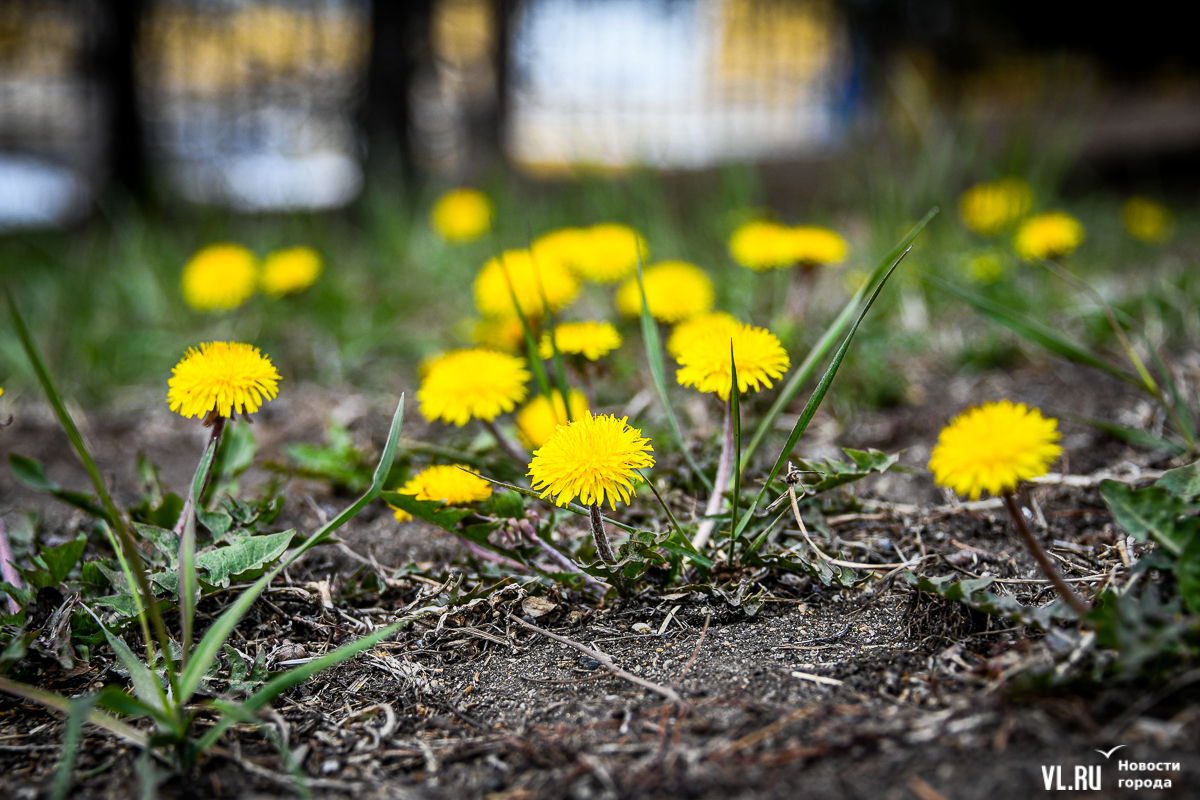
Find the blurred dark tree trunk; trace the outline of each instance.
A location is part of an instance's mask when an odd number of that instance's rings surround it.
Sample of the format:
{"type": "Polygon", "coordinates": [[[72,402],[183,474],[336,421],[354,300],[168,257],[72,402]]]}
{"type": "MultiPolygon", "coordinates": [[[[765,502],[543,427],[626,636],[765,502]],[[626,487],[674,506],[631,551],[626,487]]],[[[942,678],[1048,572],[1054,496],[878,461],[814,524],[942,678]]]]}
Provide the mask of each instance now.
{"type": "Polygon", "coordinates": [[[494,57],[495,91],[496,95],[493,116],[489,121],[490,135],[487,144],[493,148],[497,154],[502,154],[504,129],[508,111],[508,94],[507,89],[510,81],[511,29],[515,10],[517,4],[516,0],[494,0],[494,28],[495,32],[494,57]]]}
{"type": "Polygon", "coordinates": [[[107,145],[106,158],[108,178],[135,198],[144,199],[149,189],[149,176],[143,127],[137,100],[137,90],[134,66],[138,30],[144,5],[143,0],[102,0],[95,5],[99,18],[95,27],[90,67],[105,102],[107,145]]]}
{"type": "Polygon", "coordinates": [[[362,111],[362,120],[368,143],[368,174],[398,157],[406,178],[414,176],[416,167],[413,137],[411,90],[414,78],[423,63],[430,59],[430,30],[433,0],[373,0],[371,14],[372,36],[365,100],[362,111]]]}

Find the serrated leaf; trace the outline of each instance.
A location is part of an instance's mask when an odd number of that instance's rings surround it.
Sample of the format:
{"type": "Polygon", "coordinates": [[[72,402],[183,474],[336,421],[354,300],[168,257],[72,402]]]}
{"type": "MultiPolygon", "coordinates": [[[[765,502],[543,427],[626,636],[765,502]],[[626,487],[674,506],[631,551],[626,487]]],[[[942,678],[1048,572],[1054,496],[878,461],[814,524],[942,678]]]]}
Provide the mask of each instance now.
{"type": "Polygon", "coordinates": [[[205,511],[197,509],[196,515],[201,524],[210,532],[213,539],[219,541],[229,532],[233,525],[233,520],[230,514],[223,510],[205,511]]]}
{"type": "Polygon", "coordinates": [[[1183,500],[1192,500],[1200,495],[1200,460],[1191,464],[1165,472],[1155,485],[1183,500]]]}
{"type": "Polygon", "coordinates": [[[148,542],[161,554],[165,557],[167,563],[171,568],[175,568],[179,546],[179,537],[172,531],[157,526],[141,523],[135,523],[134,527],[141,538],[148,542]]]}
{"type": "Polygon", "coordinates": [[[295,529],[280,533],[235,539],[231,544],[203,551],[196,556],[196,567],[209,573],[207,583],[224,588],[228,587],[231,577],[270,566],[285,552],[295,535],[295,529]]]}
{"type": "Polygon", "coordinates": [[[1075,612],[1059,599],[1045,606],[1025,606],[1012,597],[992,594],[984,590],[995,581],[993,577],[963,580],[955,580],[954,576],[920,577],[906,570],[903,574],[904,579],[916,589],[938,595],[981,612],[1047,631],[1056,620],[1070,620],[1078,618],[1075,612]]]}
{"type": "Polygon", "coordinates": [[[872,474],[885,472],[898,461],[899,455],[886,453],[873,449],[863,451],[846,448],[844,452],[850,458],[850,462],[842,462],[828,459],[821,461],[798,460],[797,465],[801,470],[816,473],[815,479],[811,476],[805,476],[803,485],[807,495],[815,495],[829,490],[833,488],[860,480],[872,474]]]}
{"type": "Polygon", "coordinates": [[[1139,489],[1134,489],[1123,483],[1107,480],[1101,484],[1100,490],[1116,522],[1129,534],[1142,541],[1154,541],[1173,556],[1179,557],[1197,529],[1197,520],[1193,518],[1180,519],[1188,510],[1187,504],[1158,486],[1139,489]]]}

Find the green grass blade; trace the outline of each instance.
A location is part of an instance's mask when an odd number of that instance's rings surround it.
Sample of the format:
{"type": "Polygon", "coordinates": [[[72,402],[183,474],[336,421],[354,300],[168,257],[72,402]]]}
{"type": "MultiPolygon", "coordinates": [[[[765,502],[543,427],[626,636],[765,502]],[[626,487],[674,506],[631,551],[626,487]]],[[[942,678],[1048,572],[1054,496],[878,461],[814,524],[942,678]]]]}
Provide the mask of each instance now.
{"type": "MultiPolygon", "coordinates": [[[[324,670],[339,664],[376,644],[397,631],[404,625],[432,611],[442,611],[441,607],[431,607],[417,612],[363,637],[340,647],[320,657],[273,678],[241,704],[243,709],[252,713],[260,710],[281,693],[304,682],[324,670]]],[[[224,715],[219,722],[196,742],[196,751],[201,752],[215,744],[224,730],[240,720],[224,715]]]]}
{"type": "Polygon", "coordinates": [[[1070,361],[1101,370],[1144,391],[1148,389],[1141,377],[1111,364],[1081,345],[1068,339],[1053,329],[1040,322],[1001,304],[931,275],[925,275],[925,281],[962,300],[983,315],[1008,328],[1021,337],[1045,349],[1070,361]]]}
{"type": "Polygon", "coordinates": [[[182,666],[186,667],[192,645],[194,623],[196,607],[199,597],[199,586],[196,568],[196,523],[198,506],[201,501],[203,490],[217,450],[220,434],[218,430],[203,454],[193,478],[177,562],[178,576],[178,595],[181,621],[182,645],[182,666]]]}
{"type": "Polygon", "coordinates": [[[1127,443],[1153,451],[1164,451],[1176,456],[1185,454],[1189,450],[1177,443],[1140,430],[1097,418],[1062,410],[1058,415],[1067,417],[1091,426],[1127,443]]]}
{"type": "Polygon", "coordinates": [[[82,741],[82,725],[89,712],[95,707],[97,697],[91,694],[71,700],[63,737],[62,759],[56,772],[52,789],[49,796],[51,800],[64,800],[73,782],[74,768],[82,741]]]}
{"type": "MultiPolygon", "coordinates": [[[[552,348],[556,380],[560,394],[563,399],[566,418],[568,423],[573,422],[569,399],[570,395],[570,388],[566,378],[565,362],[557,346],[556,335],[552,319],[547,325],[547,335],[552,348]]],[[[552,412],[553,408],[552,398],[550,398],[552,412]]]]}
{"type": "MultiPolygon", "coordinates": [[[[137,588],[138,584],[123,550],[116,539],[110,527],[102,521],[100,527],[108,539],[121,567],[129,588],[131,596],[143,635],[143,642],[146,650],[147,664],[153,664],[155,658],[150,631],[148,617],[141,593],[137,588]]],[[[153,596],[150,601],[155,602],[153,596]]]]}
{"type": "Polygon", "coordinates": [[[678,421],[670,402],[667,390],[662,346],[656,323],[649,312],[644,285],[642,261],[638,255],[637,278],[642,300],[641,325],[645,349],[653,381],[666,415],[670,429],[679,448],[692,471],[700,480],[708,490],[712,491],[712,482],[699,467],[685,444],[678,421]]]}
{"type": "Polygon", "coordinates": [[[84,610],[93,618],[100,627],[108,643],[122,664],[129,672],[135,696],[156,713],[155,718],[160,721],[167,721],[164,716],[167,706],[167,698],[163,687],[149,666],[141,661],[121,638],[111,633],[98,616],[88,606],[83,605],[84,610]]]}
{"type": "Polygon", "coordinates": [[[733,491],[731,506],[729,563],[734,563],[734,548],[738,538],[738,507],[740,495],[742,471],[741,466],[741,455],[740,394],[732,339],[731,341],[731,390],[729,400],[734,442],[733,465],[733,491]]]}
{"type": "Polygon", "coordinates": [[[284,568],[310,549],[328,539],[334,532],[357,514],[379,495],[395,457],[403,421],[404,395],[401,395],[381,457],[374,472],[372,486],[357,501],[320,529],[270,571],[262,576],[248,588],[214,621],[198,644],[180,678],[176,697],[179,704],[185,704],[196,691],[203,677],[219,653],[222,646],[261,593],[284,568]]]}
{"type": "Polygon", "coordinates": [[[914,241],[917,236],[940,210],[936,207],[928,212],[901,240],[896,246],[883,257],[864,283],[849,300],[807,355],[799,367],[793,372],[757,428],[745,450],[741,462],[742,471],[748,469],[753,455],[772,430],[779,417],[799,392],[815,374],[820,365],[854,317],[864,297],[914,241]]]}
{"type": "Polygon", "coordinates": [[[496,256],[506,281],[515,312],[521,323],[526,344],[528,358],[542,393],[552,402],[552,388],[539,353],[538,344],[531,325],[519,302],[511,276],[504,260],[502,252],[498,252],[496,256]]]}
{"type": "Polygon", "coordinates": [[[141,593],[170,676],[175,675],[168,645],[169,637],[134,540],[121,513],[114,504],[100,471],[62,399],[40,353],[21,316],[11,292],[6,291],[6,299],[17,335],[36,375],[63,428],[89,476],[100,500],[116,531],[117,537],[128,561],[137,589],[141,593]]]}
{"type": "MultiPolygon", "coordinates": [[[[71,700],[63,696],[0,676],[0,690],[17,697],[36,703],[65,714],[70,714],[71,700]]],[[[111,732],[144,749],[148,744],[146,736],[140,731],[114,717],[93,708],[86,717],[88,722],[111,732]]]]}
{"type": "Polygon", "coordinates": [[[1176,382],[1157,351],[1143,333],[1143,341],[1153,360],[1154,365],[1167,389],[1171,403],[1176,412],[1173,416],[1190,448],[1195,449],[1196,441],[1196,435],[1193,419],[1186,403],[1180,393],[1176,382]]]}
{"type": "Polygon", "coordinates": [[[735,531],[735,536],[740,537],[753,514],[782,468],[799,439],[804,433],[824,398],[841,364],[860,325],[890,277],[911,248],[901,253],[880,280],[849,331],[802,412],[776,462],[755,499],[747,509],[735,531]]]}

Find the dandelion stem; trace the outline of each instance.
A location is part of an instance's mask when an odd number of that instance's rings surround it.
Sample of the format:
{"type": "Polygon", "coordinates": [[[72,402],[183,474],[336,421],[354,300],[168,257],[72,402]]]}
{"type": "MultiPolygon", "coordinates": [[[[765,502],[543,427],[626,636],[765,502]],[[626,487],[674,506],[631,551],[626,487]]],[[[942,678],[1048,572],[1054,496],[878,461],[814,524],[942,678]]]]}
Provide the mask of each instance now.
{"type": "Polygon", "coordinates": [[[732,410],[732,403],[727,403],[726,408],[722,448],[718,468],[711,495],[705,510],[705,517],[709,518],[702,521],[692,542],[693,546],[699,551],[709,540],[718,520],[710,519],[720,512],[733,468],[734,450],[734,430],[732,410]]]}
{"type": "Polygon", "coordinates": [[[615,563],[615,558],[608,540],[599,506],[595,502],[589,506],[591,527],[598,555],[604,561],[608,563],[615,563]]]}
{"type": "Polygon", "coordinates": [[[494,420],[484,421],[485,426],[497,441],[500,447],[512,458],[522,464],[528,465],[530,461],[530,455],[523,449],[506,436],[496,424],[494,420]]]}
{"type": "Polygon", "coordinates": [[[1064,601],[1082,617],[1090,610],[1088,605],[1066,582],[1030,530],[1012,492],[1005,492],[1004,497],[1005,505],[1022,542],[1034,558],[1043,573],[1064,601]]]}

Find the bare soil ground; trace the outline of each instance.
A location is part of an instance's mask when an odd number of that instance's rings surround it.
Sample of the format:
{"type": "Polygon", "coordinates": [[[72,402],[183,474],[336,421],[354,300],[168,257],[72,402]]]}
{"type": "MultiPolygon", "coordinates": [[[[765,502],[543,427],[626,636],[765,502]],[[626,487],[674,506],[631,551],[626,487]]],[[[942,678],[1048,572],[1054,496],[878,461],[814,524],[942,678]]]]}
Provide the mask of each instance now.
{"type": "MultiPolygon", "coordinates": [[[[1046,795],[1042,767],[1059,764],[1068,783],[1076,765],[1103,765],[1103,796],[1200,796],[1200,697],[1174,695],[1168,704],[1145,686],[1078,684],[1045,689],[1032,677],[1062,658],[1056,637],[1005,624],[913,590],[897,578],[846,590],[805,577],[746,571],[728,575],[745,587],[742,600],[764,589],[762,609],[698,592],[657,588],[599,607],[577,596],[551,593],[546,602],[530,603],[514,584],[426,615],[393,639],[284,695],[268,718],[300,762],[315,796],[334,798],[569,798],[675,797],[1023,798],[1046,795]],[[1118,759],[1181,764],[1167,792],[1118,790],[1118,759]],[[597,648],[648,687],[606,672],[598,660],[527,625],[597,648]],[[1126,745],[1108,761],[1094,750],[1126,745]],[[673,686],[682,703],[664,697],[673,686]]],[[[239,628],[235,647],[251,656],[265,648],[272,667],[313,656],[410,611],[446,602],[451,585],[426,576],[463,577],[460,594],[473,588],[479,575],[453,539],[416,523],[400,527],[381,506],[353,521],[339,545],[318,549],[266,594],[239,628]],[[383,566],[387,584],[377,591],[354,590],[373,562],[383,566]],[[394,573],[410,561],[421,565],[424,575],[394,573]],[[322,602],[320,581],[332,586],[333,608],[322,602]]],[[[948,502],[924,473],[890,473],[856,490],[862,509],[828,519],[830,535],[857,553],[926,555],[926,574],[997,575],[1021,602],[1046,602],[1049,593],[997,507],[969,511],[948,502]]],[[[825,455],[833,444],[906,450],[903,464],[922,468],[940,426],[968,403],[1003,397],[1100,416],[1137,412],[1136,399],[1091,372],[1031,365],[1012,372],[946,381],[914,371],[928,386],[923,404],[864,415],[842,429],[828,417],[801,446],[807,454],[825,455]]],[[[1031,491],[1042,537],[1070,578],[1089,591],[1124,575],[1124,560],[1138,557],[1114,526],[1095,488],[1049,485],[1031,491]]],[[[203,435],[149,402],[88,414],[86,430],[119,492],[134,498],[133,464],[140,449],[160,464],[169,486],[187,482],[203,435]]],[[[290,795],[291,780],[275,748],[248,726],[234,731],[188,775],[165,778],[160,795],[174,799],[290,795]]],[[[39,708],[0,695],[0,797],[36,798],[48,787],[60,749],[61,720],[39,708]]],[[[260,455],[277,457],[284,442],[320,440],[331,408],[363,439],[382,439],[387,404],[310,390],[283,397],[258,419],[260,455]]],[[[136,752],[92,730],[80,758],[74,798],[125,798],[137,793],[136,752]]],[[[67,486],[84,486],[84,477],[48,412],[28,406],[0,437],[0,449],[43,459],[52,478],[67,486]]],[[[1064,473],[1151,473],[1165,464],[1066,420],[1064,473]]],[[[47,543],[72,536],[85,521],[79,514],[28,492],[3,468],[0,478],[5,523],[20,509],[37,509],[47,543]]],[[[291,484],[285,525],[308,528],[346,501],[315,482],[291,484]]],[[[58,692],[79,693],[118,679],[104,652],[68,674],[46,664],[41,681],[58,692]]],[[[201,611],[214,616],[231,595],[207,599],[201,611]]]]}

